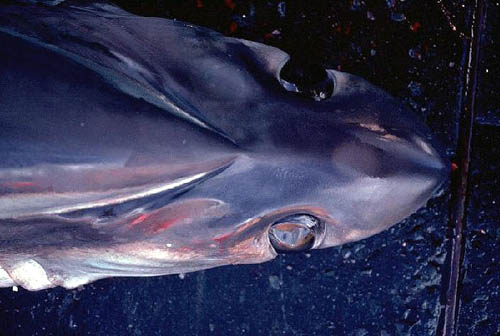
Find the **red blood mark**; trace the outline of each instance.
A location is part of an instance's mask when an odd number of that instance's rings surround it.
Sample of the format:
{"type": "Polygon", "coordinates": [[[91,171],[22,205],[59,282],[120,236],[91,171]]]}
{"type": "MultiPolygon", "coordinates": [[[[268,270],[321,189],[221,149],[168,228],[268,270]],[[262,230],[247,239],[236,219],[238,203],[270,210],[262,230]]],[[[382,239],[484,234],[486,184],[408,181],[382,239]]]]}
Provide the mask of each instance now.
{"type": "Polygon", "coordinates": [[[234,22],[234,21],[230,23],[229,28],[229,33],[233,33],[237,30],[238,26],[236,22],[234,22]]]}
{"type": "Polygon", "coordinates": [[[264,35],[264,38],[267,39],[272,39],[274,37],[272,33],[268,33],[264,35]]]}
{"type": "Polygon", "coordinates": [[[420,29],[421,25],[418,21],[414,23],[410,26],[410,28],[413,32],[417,32],[420,29]]]}
{"type": "Polygon", "coordinates": [[[141,223],[149,217],[149,215],[147,214],[141,214],[129,224],[129,227],[132,227],[140,223],[141,223]]]}
{"type": "Polygon", "coordinates": [[[351,26],[349,22],[348,24],[346,24],[344,31],[344,33],[345,35],[349,35],[351,31],[351,26]]]}
{"type": "Polygon", "coordinates": [[[423,49],[425,53],[428,53],[430,48],[428,44],[427,43],[423,43],[422,49],[423,49]]]}
{"type": "Polygon", "coordinates": [[[154,212],[156,213],[144,214],[139,215],[128,225],[130,229],[131,228],[139,224],[143,223],[147,226],[149,231],[155,234],[165,230],[177,221],[183,218],[172,218],[165,220],[161,217],[164,217],[161,212],[154,212]]]}
{"type": "Polygon", "coordinates": [[[157,225],[153,231],[154,235],[155,234],[159,233],[165,230],[169,227],[174,224],[181,219],[184,219],[181,217],[179,218],[172,218],[168,220],[161,222],[157,225]]]}
{"type": "Polygon", "coordinates": [[[202,8],[204,5],[202,0],[197,0],[196,3],[196,7],[198,8],[202,8]]]}
{"type": "Polygon", "coordinates": [[[458,165],[454,162],[452,162],[451,165],[451,170],[454,172],[458,170],[458,165]]]}
{"type": "Polygon", "coordinates": [[[229,233],[227,233],[217,236],[213,238],[216,242],[221,243],[229,238],[232,234],[230,231],[229,233]]]}
{"type": "Polygon", "coordinates": [[[227,7],[231,9],[234,9],[236,5],[233,0],[226,0],[224,1],[226,6],[227,7]]]}
{"type": "Polygon", "coordinates": [[[15,188],[23,188],[36,186],[34,182],[24,181],[21,181],[17,182],[12,182],[12,186],[15,188]]]}
{"type": "Polygon", "coordinates": [[[211,200],[200,199],[171,204],[151,212],[135,215],[126,221],[129,221],[128,228],[140,231],[147,235],[154,235],[164,231],[173,225],[179,225],[192,223],[202,217],[216,214],[220,216],[221,212],[214,205],[218,204],[211,200]],[[209,211],[213,208],[213,211],[209,211]]]}
{"type": "Polygon", "coordinates": [[[21,190],[26,189],[32,188],[37,186],[37,184],[33,182],[29,181],[14,181],[12,182],[8,182],[0,183],[0,186],[5,187],[9,189],[21,190]]]}

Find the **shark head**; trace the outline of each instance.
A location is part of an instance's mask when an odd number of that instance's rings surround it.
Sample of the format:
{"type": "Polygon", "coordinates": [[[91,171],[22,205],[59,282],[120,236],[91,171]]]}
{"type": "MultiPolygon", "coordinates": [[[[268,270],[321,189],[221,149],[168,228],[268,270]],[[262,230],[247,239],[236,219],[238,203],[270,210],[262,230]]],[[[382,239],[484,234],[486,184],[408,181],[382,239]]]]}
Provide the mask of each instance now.
{"type": "MultiPolygon", "coordinates": [[[[396,224],[422,207],[440,186],[446,177],[448,169],[440,154],[440,149],[427,126],[402,103],[360,77],[326,68],[317,85],[319,90],[301,90],[298,84],[282,79],[283,69],[290,63],[289,56],[276,49],[246,41],[241,41],[249,50],[247,56],[252,55],[251,65],[241,69],[259,69],[244,86],[242,90],[219,86],[221,94],[230,91],[237,95],[227,118],[215,118],[208,114],[208,118],[244,151],[228,170],[192,190],[231,205],[234,217],[218,219],[214,227],[237,224],[235,233],[226,236],[229,245],[248,240],[249,236],[258,237],[259,249],[269,249],[270,254],[328,247],[366,238],[396,224]]],[[[248,252],[251,248],[246,244],[241,250],[248,252]]],[[[242,74],[244,79],[250,71],[242,74]]]]}

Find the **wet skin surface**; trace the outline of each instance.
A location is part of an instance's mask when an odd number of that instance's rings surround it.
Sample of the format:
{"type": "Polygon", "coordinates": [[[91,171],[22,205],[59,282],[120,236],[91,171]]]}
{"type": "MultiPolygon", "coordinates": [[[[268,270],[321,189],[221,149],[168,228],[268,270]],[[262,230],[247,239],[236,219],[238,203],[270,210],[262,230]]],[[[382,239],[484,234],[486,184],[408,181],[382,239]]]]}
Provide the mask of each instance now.
{"type": "Polygon", "coordinates": [[[394,224],[423,206],[445,179],[447,170],[428,129],[411,111],[379,89],[360,78],[333,70],[326,70],[322,79],[331,88],[313,99],[301,91],[304,84],[282,83],[279,72],[290,57],[280,50],[247,41],[228,38],[211,31],[180,22],[134,16],[114,6],[103,4],[76,6],[66,3],[54,7],[32,6],[7,6],[2,9],[2,43],[10,47],[2,53],[2,128],[5,136],[0,146],[4,159],[0,174],[3,190],[0,201],[2,242],[1,273],[3,286],[19,285],[34,291],[58,285],[73,288],[109,276],[145,276],[188,272],[227,264],[258,263],[273,259],[278,251],[329,247],[366,238],[394,224]]]}
{"type": "MultiPolygon", "coordinates": [[[[437,323],[440,286],[440,267],[444,260],[443,226],[447,219],[447,196],[445,192],[417,214],[393,228],[367,240],[305,255],[282,256],[272,262],[260,265],[238,266],[238,273],[231,267],[189,274],[182,279],[175,276],[149,279],[120,279],[104,280],[85,287],[82,291],[49,290],[37,293],[2,291],[2,328],[9,334],[56,333],[62,329],[67,334],[172,334],[241,333],[247,331],[258,334],[357,334],[376,333],[433,335],[437,323]]],[[[304,25],[298,30],[309,38],[330,33],[303,22],[312,18],[323,27],[330,27],[329,23],[340,23],[343,30],[334,32],[336,45],[330,41],[328,57],[332,69],[341,64],[343,69],[363,76],[401,97],[423,116],[451,154],[453,153],[454,113],[453,108],[460,55],[461,44],[451,31],[435,6],[429,5],[424,11],[413,2],[397,3],[397,10],[405,13],[407,20],[399,24],[385,17],[389,10],[368,4],[352,10],[348,6],[322,7],[322,12],[332,14],[331,20],[315,12],[316,6],[299,9],[298,13],[306,14],[306,20],[295,16],[297,9],[289,4],[286,21],[304,25]],[[421,59],[408,55],[408,50],[433,43],[438,47],[425,51],[421,59]],[[376,15],[376,20],[372,21],[366,17],[367,9],[376,15]],[[345,33],[344,24],[352,19],[350,33],[345,33]],[[407,24],[421,23],[420,29],[410,30],[407,24]],[[373,27],[384,27],[384,33],[374,33],[373,27]],[[376,55],[369,57],[370,47],[376,50],[376,55]],[[370,45],[370,38],[377,42],[377,46],[370,45]]],[[[495,327],[494,308],[485,306],[484,312],[491,314],[486,327],[495,327]]],[[[261,40],[260,30],[252,32],[250,27],[243,36],[261,40]]],[[[466,316],[481,322],[484,314],[475,316],[476,309],[472,309],[466,316]]],[[[286,41],[266,41],[276,45],[285,45],[285,50],[293,53],[286,41]]],[[[486,324],[478,323],[473,332],[480,334],[486,324]]],[[[460,328],[468,335],[470,324],[464,322],[460,328]]],[[[208,16],[200,15],[205,22],[215,21],[208,16]]],[[[469,288],[478,288],[473,281],[468,283],[469,288]]],[[[204,10],[194,11],[190,8],[190,15],[204,10]]],[[[289,28],[281,29],[285,35],[289,28]]],[[[491,294],[486,285],[483,290],[491,294]]]]}

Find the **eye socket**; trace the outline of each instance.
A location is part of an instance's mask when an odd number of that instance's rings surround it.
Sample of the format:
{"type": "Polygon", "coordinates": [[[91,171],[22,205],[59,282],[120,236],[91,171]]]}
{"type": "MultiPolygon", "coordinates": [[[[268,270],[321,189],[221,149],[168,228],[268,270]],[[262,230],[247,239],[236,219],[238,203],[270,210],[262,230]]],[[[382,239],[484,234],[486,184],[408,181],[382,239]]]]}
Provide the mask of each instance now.
{"type": "Polygon", "coordinates": [[[271,244],[277,253],[286,253],[306,251],[312,248],[315,244],[316,240],[320,237],[323,232],[323,225],[320,220],[313,216],[305,214],[299,214],[286,217],[272,224],[268,231],[271,244]]]}
{"type": "Polygon", "coordinates": [[[280,83],[287,91],[294,92],[313,99],[316,101],[320,101],[331,97],[334,89],[334,82],[323,67],[317,64],[298,61],[293,58],[291,58],[282,68],[280,72],[280,83]]]}

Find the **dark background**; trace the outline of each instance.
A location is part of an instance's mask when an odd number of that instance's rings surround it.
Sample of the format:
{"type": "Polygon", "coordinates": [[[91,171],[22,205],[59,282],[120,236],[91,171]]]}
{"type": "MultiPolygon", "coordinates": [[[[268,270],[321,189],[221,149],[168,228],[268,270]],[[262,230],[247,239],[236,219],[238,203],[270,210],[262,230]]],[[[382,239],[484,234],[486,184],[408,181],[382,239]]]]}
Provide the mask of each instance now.
{"type": "MultiPolygon", "coordinates": [[[[36,292],[0,289],[0,335],[354,335],[441,335],[440,310],[445,298],[445,285],[450,271],[447,258],[452,243],[449,211],[454,201],[450,196],[454,184],[446,184],[440,196],[430,200],[427,206],[403,222],[382,233],[359,242],[310,253],[282,256],[265,264],[224,267],[190,274],[149,278],[118,278],[102,280],[76,290],[53,289],[36,292]]],[[[425,119],[443,145],[450,162],[456,162],[458,137],[472,13],[475,7],[473,1],[370,0],[316,1],[158,0],[140,1],[116,1],[127,10],[144,15],[174,18],[213,28],[227,35],[244,38],[280,47],[298,59],[362,76],[404,101],[425,119]]],[[[497,95],[498,61],[494,40],[498,41],[498,1],[484,1],[486,8],[486,25],[480,30],[479,67],[474,69],[478,79],[465,233],[465,253],[459,290],[458,335],[498,335],[500,331],[499,203],[500,113],[497,95]]]]}

